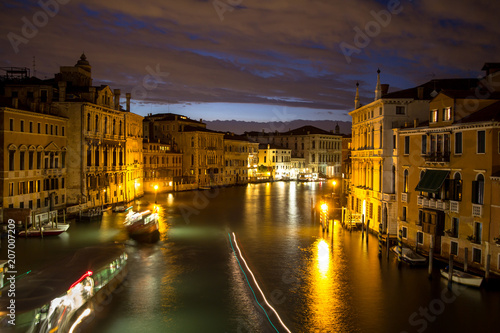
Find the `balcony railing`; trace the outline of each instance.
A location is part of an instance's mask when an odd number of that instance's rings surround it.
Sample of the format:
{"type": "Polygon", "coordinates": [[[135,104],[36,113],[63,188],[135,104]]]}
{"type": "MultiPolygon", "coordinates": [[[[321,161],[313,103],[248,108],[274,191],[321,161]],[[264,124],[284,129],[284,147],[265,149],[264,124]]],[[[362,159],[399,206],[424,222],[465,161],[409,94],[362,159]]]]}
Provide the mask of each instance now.
{"type": "Polygon", "coordinates": [[[457,201],[450,201],[450,211],[454,213],[459,213],[459,202],[457,201]]]}
{"type": "Polygon", "coordinates": [[[408,193],[401,193],[401,202],[404,203],[408,203],[408,193]]]}
{"type": "Polygon", "coordinates": [[[482,210],[483,206],[479,204],[472,204],[472,215],[475,217],[482,217],[482,210]]]}
{"type": "Polygon", "coordinates": [[[419,206],[423,206],[423,203],[424,197],[420,196],[418,196],[417,201],[417,205],[419,206]]]}
{"type": "Polygon", "coordinates": [[[447,210],[449,206],[449,205],[448,201],[438,200],[436,202],[436,208],[440,210],[447,210]]]}
{"type": "Polygon", "coordinates": [[[439,152],[434,152],[427,155],[425,155],[425,161],[428,162],[449,162],[450,160],[450,153],[448,152],[443,152],[445,153],[439,152]]]}
{"type": "Polygon", "coordinates": [[[422,196],[418,196],[417,199],[417,205],[422,207],[425,208],[430,208],[444,211],[449,209],[450,208],[450,204],[449,202],[445,200],[429,198],[422,196]]]}

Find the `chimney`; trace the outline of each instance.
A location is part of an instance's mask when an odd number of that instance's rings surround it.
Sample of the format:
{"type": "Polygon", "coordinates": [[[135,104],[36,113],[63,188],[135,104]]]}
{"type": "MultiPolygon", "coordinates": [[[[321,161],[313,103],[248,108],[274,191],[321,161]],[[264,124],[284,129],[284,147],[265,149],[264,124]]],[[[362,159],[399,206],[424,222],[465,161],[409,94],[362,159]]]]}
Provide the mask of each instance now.
{"type": "Polygon", "coordinates": [[[359,108],[361,106],[360,102],[359,93],[359,84],[357,81],[356,86],[356,93],[354,103],[355,101],[355,109],[359,108]]]}
{"type": "Polygon", "coordinates": [[[424,87],[418,87],[417,90],[418,99],[420,100],[424,99],[424,87]]]}
{"type": "Polygon", "coordinates": [[[60,81],[58,82],[59,92],[59,102],[64,102],[66,99],[66,89],[67,83],[64,81],[60,81]]]}
{"type": "Polygon", "coordinates": [[[419,119],[417,118],[415,119],[414,120],[414,128],[418,127],[419,119]]]}
{"type": "Polygon", "coordinates": [[[13,97],[15,98],[12,98],[12,106],[14,109],[18,109],[18,105],[19,99],[17,97],[13,97]]]}
{"type": "Polygon", "coordinates": [[[389,89],[389,84],[381,84],[381,95],[383,96],[387,94],[389,89]]]}
{"type": "Polygon", "coordinates": [[[380,99],[382,94],[382,90],[380,82],[380,69],[378,69],[377,72],[377,80],[375,92],[375,99],[373,100],[377,100],[380,99]]]}
{"type": "Polygon", "coordinates": [[[126,93],[126,111],[129,112],[130,112],[130,107],[131,93],[126,93]]]}
{"type": "Polygon", "coordinates": [[[120,96],[121,92],[120,89],[114,89],[114,108],[115,110],[119,110],[120,108],[120,96]]]}
{"type": "Polygon", "coordinates": [[[200,123],[204,122],[203,121],[202,117],[201,119],[200,117],[200,123]]]}

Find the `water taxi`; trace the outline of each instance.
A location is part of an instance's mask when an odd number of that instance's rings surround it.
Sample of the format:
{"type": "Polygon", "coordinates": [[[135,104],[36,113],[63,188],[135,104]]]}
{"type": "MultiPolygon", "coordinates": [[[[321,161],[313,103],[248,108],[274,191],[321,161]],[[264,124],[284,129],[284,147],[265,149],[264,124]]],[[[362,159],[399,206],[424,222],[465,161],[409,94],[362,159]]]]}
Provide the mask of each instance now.
{"type": "Polygon", "coordinates": [[[137,241],[142,242],[155,242],[159,240],[159,236],[158,213],[154,211],[146,210],[147,211],[137,212],[129,211],[125,220],[125,227],[127,232],[131,238],[137,241]]]}
{"type": "MultiPolygon", "coordinates": [[[[125,279],[127,272],[127,256],[122,245],[110,244],[106,245],[84,248],[79,250],[73,255],[66,258],[60,262],[54,263],[46,269],[36,272],[32,272],[17,280],[15,284],[15,295],[9,294],[9,284],[1,290],[0,303],[0,332],[15,328],[15,331],[30,332],[73,332],[78,325],[82,325],[95,308],[101,305],[121,283],[125,279]],[[12,303],[13,298],[15,311],[8,310],[12,303]]],[[[11,275],[7,271],[6,276],[11,275]]]]}

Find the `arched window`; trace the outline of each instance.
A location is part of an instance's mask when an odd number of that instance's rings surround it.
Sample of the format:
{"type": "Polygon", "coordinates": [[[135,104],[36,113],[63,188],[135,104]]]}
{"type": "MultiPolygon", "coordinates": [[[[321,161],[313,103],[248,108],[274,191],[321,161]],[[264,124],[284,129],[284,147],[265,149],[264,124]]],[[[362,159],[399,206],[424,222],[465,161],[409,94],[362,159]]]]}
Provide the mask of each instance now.
{"type": "Polygon", "coordinates": [[[113,119],[112,126],[112,135],[116,135],[116,121],[117,120],[113,119]]]}
{"type": "Polygon", "coordinates": [[[98,132],[99,132],[99,118],[97,114],[95,117],[95,131],[98,132]]]}
{"type": "Polygon", "coordinates": [[[90,131],[91,129],[91,116],[89,112],[87,115],[87,131],[90,131]]]}
{"type": "Polygon", "coordinates": [[[462,183],[461,174],[458,172],[456,172],[450,186],[450,199],[453,200],[457,201],[461,201],[462,195],[462,183]]]}
{"type": "Polygon", "coordinates": [[[194,163],[194,156],[192,153],[191,158],[191,164],[193,167],[194,163]]]}
{"type": "Polygon", "coordinates": [[[472,203],[477,204],[483,204],[484,202],[484,177],[482,174],[478,174],[475,181],[472,182],[472,203]]]}

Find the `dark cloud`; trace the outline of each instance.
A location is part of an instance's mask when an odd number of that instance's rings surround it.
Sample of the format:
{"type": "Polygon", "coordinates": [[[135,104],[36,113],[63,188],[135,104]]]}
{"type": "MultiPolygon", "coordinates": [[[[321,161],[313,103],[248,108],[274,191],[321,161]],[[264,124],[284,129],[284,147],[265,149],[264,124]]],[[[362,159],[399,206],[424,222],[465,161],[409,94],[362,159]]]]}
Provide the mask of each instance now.
{"type": "Polygon", "coordinates": [[[60,4],[55,15],[39,26],[36,33],[17,46],[20,51],[16,54],[7,36],[11,32],[20,36],[26,20],[31,22],[42,17],[38,1],[3,1],[0,13],[0,61],[1,66],[31,66],[35,55],[38,77],[52,77],[61,65],[73,65],[83,50],[91,63],[95,83],[105,82],[124,91],[141,91],[143,101],[158,103],[201,102],[266,103],[334,110],[348,110],[353,106],[354,82],[360,81],[362,94],[368,98],[373,96],[376,68],[381,67],[383,81],[400,88],[427,81],[433,77],[477,76],[484,61],[499,61],[492,56],[499,51],[500,24],[497,18],[499,4],[489,1],[400,1],[399,13],[390,15],[390,21],[372,34],[366,45],[353,54],[349,64],[339,48],[342,42],[355,46],[356,27],[363,30],[375,21],[375,14],[387,9],[387,2],[354,0],[346,1],[317,0],[313,1],[268,0],[214,1],[122,1],[73,0],[64,5],[60,4]],[[152,71],[163,75],[152,76],[152,71]]]}

